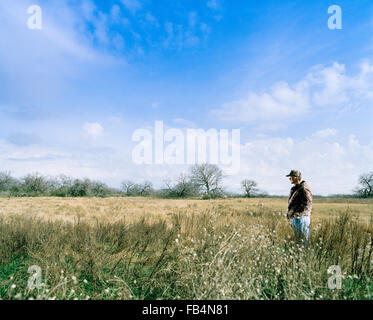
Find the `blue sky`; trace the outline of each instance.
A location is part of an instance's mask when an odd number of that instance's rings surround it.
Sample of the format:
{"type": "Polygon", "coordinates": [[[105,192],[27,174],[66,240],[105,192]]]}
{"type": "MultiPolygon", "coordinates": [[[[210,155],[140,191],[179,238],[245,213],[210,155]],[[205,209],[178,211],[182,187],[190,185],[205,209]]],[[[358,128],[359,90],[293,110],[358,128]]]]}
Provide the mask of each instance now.
{"type": "Polygon", "coordinates": [[[315,194],[349,193],[356,185],[359,174],[372,170],[373,150],[372,136],[373,64],[373,5],[371,1],[242,1],[204,0],[164,1],[160,0],[72,1],[0,1],[0,170],[10,170],[15,176],[37,171],[46,175],[65,174],[102,180],[117,188],[125,178],[137,181],[151,180],[159,187],[165,179],[174,178],[189,167],[181,165],[135,165],[130,156],[136,143],[130,140],[135,129],[153,128],[155,121],[163,121],[167,128],[241,129],[241,171],[226,178],[225,183],[228,190],[238,191],[243,177],[257,180],[260,188],[274,194],[287,194],[290,184],[284,176],[291,168],[300,170],[315,194]],[[27,7],[38,4],[42,10],[42,30],[30,30],[27,26],[27,7]],[[342,8],[342,30],[328,30],[328,7],[334,4],[342,8]]]}

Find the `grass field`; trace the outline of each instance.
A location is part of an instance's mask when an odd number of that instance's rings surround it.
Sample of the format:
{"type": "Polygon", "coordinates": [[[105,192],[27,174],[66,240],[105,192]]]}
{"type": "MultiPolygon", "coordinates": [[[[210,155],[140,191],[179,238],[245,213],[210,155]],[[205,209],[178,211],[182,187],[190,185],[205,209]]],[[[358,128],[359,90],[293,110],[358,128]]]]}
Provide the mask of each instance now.
{"type": "Polygon", "coordinates": [[[197,200],[173,200],[137,198],[0,198],[0,299],[7,299],[362,299],[373,299],[373,243],[373,200],[321,198],[314,201],[311,223],[311,243],[308,249],[295,243],[289,223],[285,217],[287,200],[279,198],[251,199],[197,200]],[[333,290],[328,287],[328,281],[333,275],[327,273],[328,267],[338,265],[342,272],[342,288],[333,290]],[[41,283],[32,280],[32,270],[37,270],[41,276],[41,283]],[[28,287],[28,282],[37,288],[28,287]],[[36,266],[28,273],[30,266],[36,266]]]}

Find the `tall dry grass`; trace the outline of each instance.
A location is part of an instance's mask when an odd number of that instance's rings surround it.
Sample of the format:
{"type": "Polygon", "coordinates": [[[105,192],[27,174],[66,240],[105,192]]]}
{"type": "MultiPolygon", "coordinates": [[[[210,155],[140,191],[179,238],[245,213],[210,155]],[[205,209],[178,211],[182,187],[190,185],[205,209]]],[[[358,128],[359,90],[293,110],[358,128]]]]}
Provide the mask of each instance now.
{"type": "MultiPolygon", "coordinates": [[[[136,217],[128,212],[136,209],[135,199],[130,205],[118,200],[115,205],[117,212],[110,217],[100,218],[98,213],[90,215],[88,207],[68,219],[62,219],[62,214],[39,215],[29,207],[24,213],[18,208],[10,214],[0,215],[0,298],[5,299],[265,299],[372,299],[373,284],[370,280],[373,274],[373,220],[360,219],[354,211],[344,210],[329,217],[323,216],[312,220],[310,245],[306,248],[296,243],[288,221],[284,218],[284,211],[272,206],[271,202],[247,202],[243,200],[202,202],[195,201],[173,202],[158,202],[161,213],[157,215],[156,201],[150,205],[155,207],[146,214],[150,204],[143,200],[137,203],[138,208],[142,206],[143,214],[136,217]],[[343,272],[342,289],[328,289],[328,267],[338,265],[343,272]],[[38,265],[42,271],[42,286],[38,289],[28,289],[27,282],[30,276],[27,271],[31,265],[38,265]],[[127,214],[120,214],[122,206],[127,214]]],[[[100,214],[109,211],[100,206],[100,214]]]]}

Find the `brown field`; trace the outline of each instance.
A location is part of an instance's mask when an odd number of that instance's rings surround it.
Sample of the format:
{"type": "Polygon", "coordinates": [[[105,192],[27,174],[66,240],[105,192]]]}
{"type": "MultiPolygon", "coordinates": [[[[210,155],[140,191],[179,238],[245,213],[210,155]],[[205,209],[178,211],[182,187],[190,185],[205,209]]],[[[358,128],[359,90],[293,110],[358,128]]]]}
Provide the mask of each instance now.
{"type": "Polygon", "coordinates": [[[0,198],[0,299],[179,299],[342,299],[373,299],[373,284],[371,280],[373,273],[373,201],[360,199],[326,198],[315,198],[311,220],[310,245],[306,248],[295,240],[289,223],[285,215],[288,200],[284,198],[201,200],[195,199],[177,200],[146,198],[0,198]],[[343,273],[343,286],[341,290],[332,290],[328,287],[329,267],[338,265],[343,273]],[[28,288],[29,266],[38,266],[42,272],[43,283],[39,290],[28,288]]]}
{"type": "MultiPolygon", "coordinates": [[[[149,221],[157,222],[161,219],[166,219],[176,213],[181,214],[199,213],[217,211],[224,212],[228,219],[238,215],[254,213],[261,211],[281,213],[285,216],[287,204],[287,198],[261,198],[241,199],[197,200],[141,198],[73,198],[41,197],[39,198],[0,198],[0,214],[7,216],[17,214],[36,216],[48,220],[58,220],[74,222],[78,219],[87,222],[95,222],[99,220],[106,223],[115,222],[123,219],[132,222],[145,218],[149,221]]],[[[347,211],[364,223],[369,223],[373,210],[373,199],[354,199],[316,198],[313,203],[312,216],[312,223],[317,223],[326,218],[335,218],[341,213],[347,211]]]]}

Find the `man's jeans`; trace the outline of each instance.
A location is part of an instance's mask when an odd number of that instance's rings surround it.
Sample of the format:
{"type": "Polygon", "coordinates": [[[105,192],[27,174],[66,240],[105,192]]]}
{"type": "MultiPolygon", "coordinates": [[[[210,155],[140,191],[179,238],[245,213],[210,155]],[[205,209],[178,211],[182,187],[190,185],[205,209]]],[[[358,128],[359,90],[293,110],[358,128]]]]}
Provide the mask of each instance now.
{"type": "Polygon", "coordinates": [[[297,219],[295,218],[291,219],[291,223],[296,239],[299,243],[300,240],[305,240],[305,244],[307,244],[309,239],[309,235],[310,217],[308,216],[302,216],[297,219]]]}

